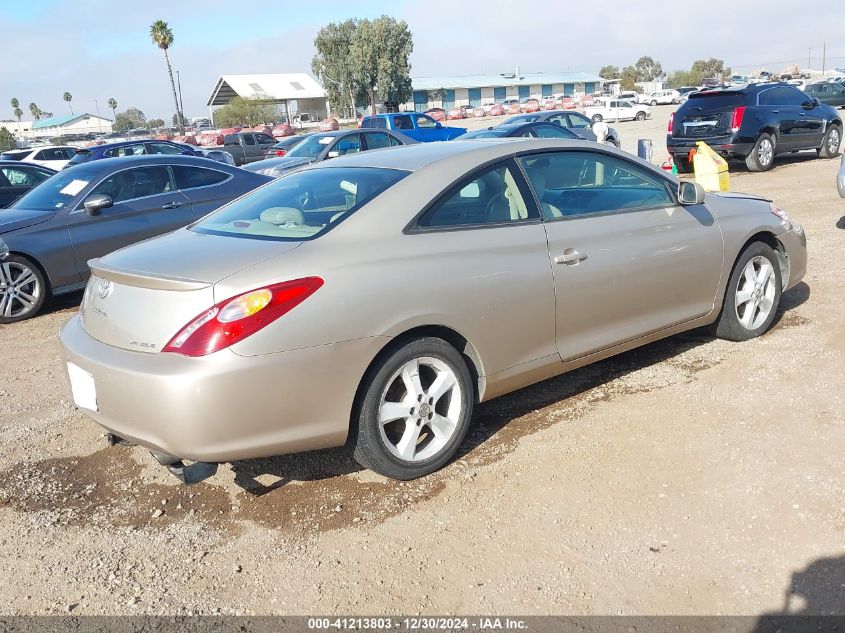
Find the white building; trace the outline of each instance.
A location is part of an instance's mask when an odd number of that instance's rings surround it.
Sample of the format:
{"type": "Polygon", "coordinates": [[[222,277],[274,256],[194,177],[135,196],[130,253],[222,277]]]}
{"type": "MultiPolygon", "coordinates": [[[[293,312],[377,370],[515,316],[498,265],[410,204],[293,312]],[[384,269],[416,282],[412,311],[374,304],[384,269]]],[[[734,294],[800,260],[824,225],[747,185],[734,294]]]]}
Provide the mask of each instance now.
{"type": "Polygon", "coordinates": [[[518,68],[516,73],[505,73],[497,75],[443,76],[412,78],[413,100],[404,105],[403,109],[408,110],[424,111],[432,107],[441,107],[445,109],[461,106],[477,107],[489,103],[500,103],[508,99],[517,99],[521,102],[529,98],[542,98],[560,95],[579,97],[601,91],[604,80],[600,76],[579,72],[551,73],[519,73],[518,68]],[[442,98],[434,98],[437,93],[441,94],[442,98]]]}
{"type": "Polygon", "coordinates": [[[56,116],[33,122],[29,132],[23,135],[28,138],[39,137],[54,137],[70,135],[113,132],[113,123],[110,119],[87,113],[72,115],[56,116]]]}
{"type": "Polygon", "coordinates": [[[278,74],[220,75],[207,101],[209,112],[213,114],[213,108],[227,105],[235,97],[258,100],[273,105],[281,105],[284,109],[284,116],[292,116],[296,114],[309,114],[312,120],[322,120],[329,114],[325,91],[315,79],[306,73],[278,74]]]}

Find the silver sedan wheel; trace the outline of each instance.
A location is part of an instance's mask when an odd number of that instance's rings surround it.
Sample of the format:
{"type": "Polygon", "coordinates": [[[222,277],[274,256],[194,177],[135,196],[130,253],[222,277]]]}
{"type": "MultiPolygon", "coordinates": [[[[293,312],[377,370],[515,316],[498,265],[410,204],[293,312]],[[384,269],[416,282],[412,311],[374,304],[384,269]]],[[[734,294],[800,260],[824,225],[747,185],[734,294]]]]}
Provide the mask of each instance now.
{"type": "Polygon", "coordinates": [[[768,138],[763,138],[757,150],[758,160],[761,166],[767,166],[772,162],[774,154],[774,147],[772,143],[768,138]]]}
{"type": "Polygon", "coordinates": [[[450,366],[441,360],[430,357],[422,357],[408,362],[397,371],[388,382],[379,404],[379,423],[380,435],[385,446],[395,457],[408,462],[418,462],[435,456],[446,446],[454,434],[462,414],[462,394],[459,380],[450,366]]]}
{"type": "Polygon", "coordinates": [[[42,289],[37,277],[29,267],[19,262],[1,262],[0,267],[0,317],[15,318],[22,316],[34,309],[42,293],[42,289]]]}
{"type": "Polygon", "coordinates": [[[745,267],[736,291],[735,300],[736,314],[740,324],[747,330],[755,330],[765,323],[773,309],[776,292],[776,278],[772,264],[767,258],[758,255],[750,260],[745,267]]]}

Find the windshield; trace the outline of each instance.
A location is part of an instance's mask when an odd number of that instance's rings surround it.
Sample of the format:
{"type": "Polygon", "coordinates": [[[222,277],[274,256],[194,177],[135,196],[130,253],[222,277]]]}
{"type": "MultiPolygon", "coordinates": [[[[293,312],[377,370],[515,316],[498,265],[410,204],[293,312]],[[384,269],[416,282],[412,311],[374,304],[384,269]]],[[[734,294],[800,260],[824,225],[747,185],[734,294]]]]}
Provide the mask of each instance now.
{"type": "Polygon", "coordinates": [[[91,159],[92,155],[91,150],[79,149],[71,159],[68,163],[69,166],[78,164],[86,162],[91,159]]]}
{"type": "Polygon", "coordinates": [[[493,129],[483,130],[466,133],[460,137],[461,140],[485,138],[494,138],[505,137],[509,130],[510,129],[494,128],[493,129]]]}
{"type": "Polygon", "coordinates": [[[389,169],[363,168],[323,168],[296,172],[261,188],[195,223],[190,228],[196,232],[259,239],[270,239],[286,241],[300,241],[317,237],[406,176],[408,172],[389,169]]]}
{"type": "Polygon", "coordinates": [[[82,191],[94,178],[88,174],[90,168],[82,168],[81,172],[75,169],[60,172],[52,176],[20,198],[14,203],[13,208],[33,210],[57,210],[70,207],[76,204],[82,191]]]}
{"type": "Polygon", "coordinates": [[[316,158],[326,147],[334,141],[335,136],[315,135],[304,139],[289,151],[287,152],[286,156],[309,158],[316,158]]]}

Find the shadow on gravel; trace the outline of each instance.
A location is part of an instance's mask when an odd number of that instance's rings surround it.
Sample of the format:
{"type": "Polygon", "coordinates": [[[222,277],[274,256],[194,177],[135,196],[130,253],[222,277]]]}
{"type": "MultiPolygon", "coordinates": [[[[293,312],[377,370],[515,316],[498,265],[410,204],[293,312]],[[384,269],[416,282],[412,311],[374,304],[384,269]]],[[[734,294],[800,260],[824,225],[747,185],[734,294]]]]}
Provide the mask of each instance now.
{"type": "MultiPolygon", "coordinates": [[[[118,446],[103,449],[82,457],[54,458],[16,466],[0,473],[0,506],[35,515],[35,521],[46,526],[99,525],[162,530],[186,518],[229,532],[240,530],[244,521],[302,536],[351,526],[377,524],[443,492],[448,481],[461,476],[472,479],[475,469],[498,460],[514,449],[522,438],[558,423],[574,423],[598,404],[626,394],[650,392],[668,384],[691,381],[696,373],[718,364],[718,355],[684,354],[714,339],[706,330],[700,329],[666,339],[557,377],[478,406],[469,434],[453,463],[438,473],[412,482],[393,481],[362,470],[344,448],[238,462],[220,468],[231,467],[238,490],[232,491],[214,480],[186,486],[172,480],[151,481],[140,466],[144,460],[154,460],[143,449],[118,446]],[[650,366],[656,366],[648,375],[616,380],[650,366]]],[[[809,286],[802,284],[785,294],[776,327],[798,326],[808,321],[790,311],[810,298],[809,286]]]]}
{"type": "MultiPolygon", "coordinates": [[[[817,153],[814,151],[805,151],[776,156],[774,164],[770,171],[776,171],[780,168],[815,160],[819,160],[817,153]]],[[[729,170],[731,174],[743,174],[756,173],[749,170],[743,160],[733,160],[729,162],[729,170]]]]}
{"type": "Polygon", "coordinates": [[[839,631],[845,611],[845,556],[818,559],[802,570],[792,574],[789,585],[784,594],[784,602],[781,611],[765,613],[761,616],[755,628],[750,633],[765,633],[788,630],[799,631],[839,631]],[[818,616],[840,616],[836,620],[818,619],[818,616]],[[802,617],[815,619],[800,626],[802,617]],[[783,616],[789,616],[788,620],[784,621],[783,616]],[[791,627],[783,626],[790,623],[791,627]]]}
{"type": "Polygon", "coordinates": [[[845,230],[845,216],[843,216],[837,221],[836,226],[837,228],[845,230]]]}

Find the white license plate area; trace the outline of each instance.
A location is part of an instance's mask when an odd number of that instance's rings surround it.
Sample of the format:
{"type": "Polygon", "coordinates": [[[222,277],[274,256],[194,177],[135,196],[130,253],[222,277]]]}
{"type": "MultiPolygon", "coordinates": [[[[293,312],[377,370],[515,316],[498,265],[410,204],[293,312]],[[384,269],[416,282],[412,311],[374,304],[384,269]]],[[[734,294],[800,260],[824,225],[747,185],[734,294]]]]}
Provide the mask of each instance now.
{"type": "Polygon", "coordinates": [[[71,387],[74,402],[78,407],[94,411],[98,411],[95,382],[92,374],[72,363],[68,362],[67,366],[71,387]]]}

